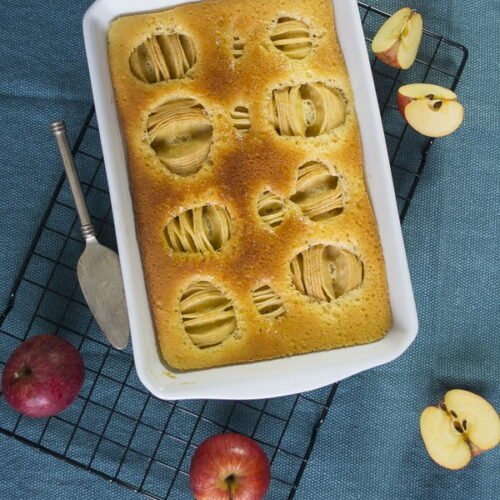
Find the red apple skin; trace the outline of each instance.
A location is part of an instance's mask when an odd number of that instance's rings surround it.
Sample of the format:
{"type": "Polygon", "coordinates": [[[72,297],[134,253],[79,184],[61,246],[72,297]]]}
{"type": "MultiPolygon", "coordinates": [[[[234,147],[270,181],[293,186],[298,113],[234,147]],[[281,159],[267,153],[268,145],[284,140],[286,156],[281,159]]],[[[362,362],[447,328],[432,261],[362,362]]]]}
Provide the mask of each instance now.
{"type": "Polygon", "coordinates": [[[376,53],[376,57],[382,62],[387,65],[394,68],[398,69],[402,68],[401,67],[397,59],[400,43],[399,41],[394,43],[394,44],[391,48],[384,52],[376,53]]]}
{"type": "Polygon", "coordinates": [[[486,451],[489,451],[487,450],[483,450],[476,446],[472,443],[469,440],[469,445],[471,449],[471,454],[473,459],[474,458],[480,455],[486,451]]]}
{"type": "Polygon", "coordinates": [[[196,500],[263,500],[270,484],[270,466],[268,458],[260,446],[252,439],[244,435],[233,433],[226,433],[213,436],[202,443],[195,452],[191,463],[189,476],[191,490],[196,500]],[[234,478],[232,490],[230,494],[227,480],[228,476],[234,478]]]}
{"type": "Polygon", "coordinates": [[[5,400],[13,409],[22,414],[30,417],[41,418],[55,415],[67,408],[75,399],[80,391],[84,380],[84,365],[79,351],[67,341],[54,335],[38,335],[27,340],[20,344],[11,355],[7,362],[2,375],[2,390],[5,400]]]}
{"type": "Polygon", "coordinates": [[[405,110],[405,108],[413,99],[398,92],[397,94],[397,98],[396,98],[399,111],[403,118],[405,118],[404,108],[405,110]]]}

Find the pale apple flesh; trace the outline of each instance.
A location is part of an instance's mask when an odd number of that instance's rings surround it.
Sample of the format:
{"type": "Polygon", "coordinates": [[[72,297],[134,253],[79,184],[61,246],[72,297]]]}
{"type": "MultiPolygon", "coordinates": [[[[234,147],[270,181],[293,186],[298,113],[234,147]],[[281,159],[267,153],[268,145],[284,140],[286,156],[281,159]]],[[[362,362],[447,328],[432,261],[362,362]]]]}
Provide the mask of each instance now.
{"type": "Polygon", "coordinates": [[[426,407],[422,413],[420,420],[420,430],[426,449],[430,456],[435,462],[443,467],[454,470],[460,469],[466,466],[471,460],[475,456],[498,445],[500,441],[500,419],[494,408],[484,398],[465,390],[454,389],[446,393],[444,400],[438,407],[426,407]]]}
{"type": "Polygon", "coordinates": [[[470,447],[461,433],[456,430],[448,414],[440,408],[434,407],[426,407],[423,412],[420,421],[421,434],[428,453],[433,460],[443,467],[454,470],[464,468],[470,461],[472,456],[470,447]]]}
{"type": "Polygon", "coordinates": [[[483,452],[493,448],[500,442],[500,420],[496,411],[492,405],[483,398],[469,391],[455,389],[447,392],[444,399],[444,403],[448,411],[461,425],[469,441],[473,446],[473,455],[477,455],[483,452]]]}
{"type": "Polygon", "coordinates": [[[381,27],[375,36],[372,42],[372,49],[379,60],[394,68],[407,69],[411,67],[416,59],[419,47],[421,42],[423,30],[423,20],[421,15],[414,10],[407,7],[398,11],[389,18],[381,27]]]}
{"type": "Polygon", "coordinates": [[[458,98],[456,94],[450,90],[440,86],[431,84],[410,84],[402,86],[398,91],[397,96],[397,102],[399,111],[411,127],[423,135],[430,137],[442,137],[450,134],[459,128],[463,121],[464,117],[464,110],[462,105],[458,102],[458,98]]]}

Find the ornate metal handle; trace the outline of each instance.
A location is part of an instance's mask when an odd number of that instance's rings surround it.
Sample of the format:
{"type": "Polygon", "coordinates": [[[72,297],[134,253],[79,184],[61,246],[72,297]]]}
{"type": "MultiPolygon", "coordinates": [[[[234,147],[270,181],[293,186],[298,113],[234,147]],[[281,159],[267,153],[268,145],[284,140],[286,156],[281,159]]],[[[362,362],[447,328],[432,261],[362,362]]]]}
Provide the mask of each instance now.
{"type": "Polygon", "coordinates": [[[87,241],[95,239],[95,231],[92,222],[81,187],[80,183],[74,163],[72,152],[68,142],[65,123],[63,121],[51,123],[51,129],[56,139],[66,174],[75,202],[76,209],[79,217],[83,238],[87,241]]]}

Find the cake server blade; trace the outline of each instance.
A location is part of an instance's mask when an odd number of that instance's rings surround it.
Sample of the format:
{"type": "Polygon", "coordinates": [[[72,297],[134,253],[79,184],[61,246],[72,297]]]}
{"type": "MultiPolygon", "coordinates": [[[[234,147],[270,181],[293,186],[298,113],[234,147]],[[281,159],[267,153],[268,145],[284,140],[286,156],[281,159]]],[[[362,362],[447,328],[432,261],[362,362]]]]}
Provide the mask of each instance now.
{"type": "Polygon", "coordinates": [[[97,323],[111,344],[118,349],[123,349],[127,346],[129,335],[129,323],[118,254],[98,242],[82,191],[67,138],[65,122],[56,122],[51,125],[51,129],[56,139],[68,180],[74,199],[81,226],[81,231],[86,244],[84,251],[77,264],[77,273],[80,286],[86,301],[97,323]]]}

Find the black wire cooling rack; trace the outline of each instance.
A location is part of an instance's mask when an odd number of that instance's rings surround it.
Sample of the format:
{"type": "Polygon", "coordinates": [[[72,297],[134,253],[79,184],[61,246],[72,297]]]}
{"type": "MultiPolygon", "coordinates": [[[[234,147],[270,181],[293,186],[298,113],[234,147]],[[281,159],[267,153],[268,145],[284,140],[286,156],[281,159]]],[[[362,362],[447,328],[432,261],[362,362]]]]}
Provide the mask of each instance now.
{"type": "MultiPolygon", "coordinates": [[[[326,415],[334,397],[336,385],[300,395],[257,401],[162,401],[153,397],[143,387],[135,374],[131,350],[118,351],[109,347],[92,318],[77,284],[76,263],[84,248],[70,191],[63,174],[57,185],[12,292],[9,305],[0,318],[0,362],[3,366],[10,353],[27,337],[45,332],[53,332],[66,338],[81,350],[86,366],[86,380],[80,395],[71,407],[59,415],[48,419],[37,420],[18,416],[0,399],[0,432],[109,480],[115,481],[152,498],[177,500],[190,497],[188,486],[188,468],[194,450],[207,436],[230,430],[251,436],[261,444],[272,462],[272,481],[268,499],[293,499],[311,454],[318,430],[326,415]]],[[[402,120],[395,105],[395,92],[400,84],[427,81],[452,88],[456,87],[467,59],[467,48],[426,30],[419,53],[419,58],[412,68],[403,72],[387,67],[373,58],[372,64],[396,189],[400,216],[403,221],[424,169],[427,155],[433,141],[416,134],[402,120]]],[[[75,160],[98,235],[103,244],[115,246],[112,216],[96,121],[92,110],[87,117],[74,147],[75,160]]],[[[388,15],[360,2],[360,10],[368,43],[388,15]]]]}

